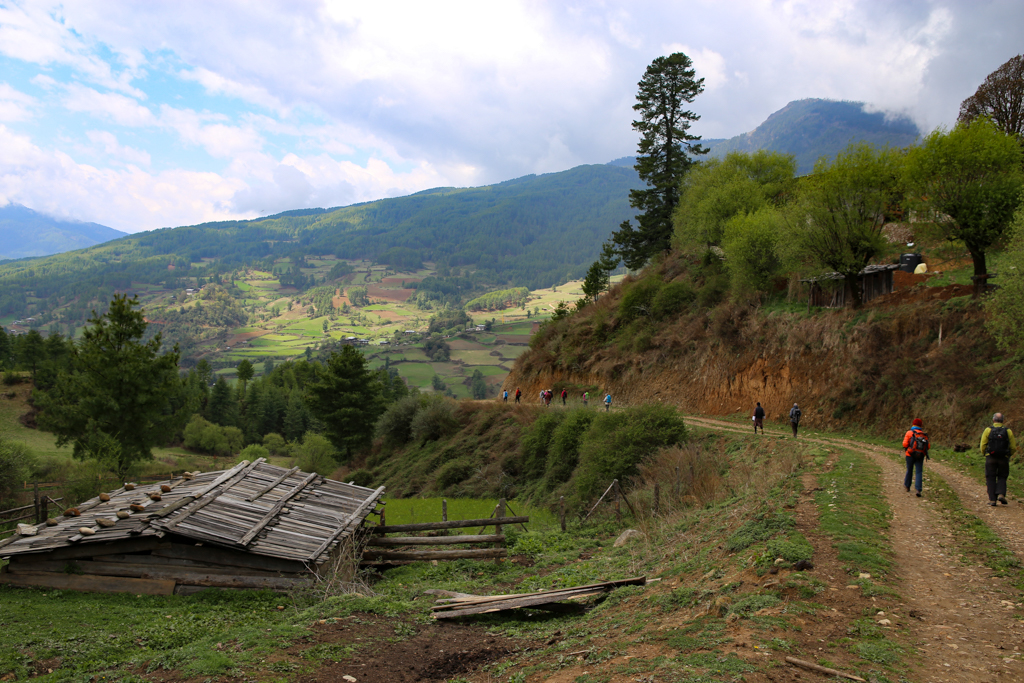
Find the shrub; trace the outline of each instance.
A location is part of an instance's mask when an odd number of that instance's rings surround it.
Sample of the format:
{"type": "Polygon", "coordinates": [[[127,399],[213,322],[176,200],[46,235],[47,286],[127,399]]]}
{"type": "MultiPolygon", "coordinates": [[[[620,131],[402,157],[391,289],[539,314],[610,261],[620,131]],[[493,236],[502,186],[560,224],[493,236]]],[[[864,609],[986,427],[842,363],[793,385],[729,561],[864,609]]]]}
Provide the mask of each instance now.
{"type": "Polygon", "coordinates": [[[460,458],[449,462],[444,465],[438,470],[436,478],[436,488],[439,490],[444,490],[469,478],[474,472],[476,468],[467,458],[460,458]]]}
{"type": "Polygon", "coordinates": [[[255,444],[251,444],[243,449],[239,454],[239,457],[250,461],[254,461],[259,458],[265,458],[269,457],[270,453],[268,449],[261,445],[255,444]]]}
{"type": "Polygon", "coordinates": [[[361,469],[354,472],[352,472],[348,477],[349,482],[357,486],[370,487],[374,481],[374,476],[372,472],[366,469],[361,469]]]}
{"type": "Polygon", "coordinates": [[[651,303],[652,316],[659,319],[678,315],[696,299],[696,292],[689,282],[682,281],[669,283],[658,291],[651,303]]]}
{"type": "Polygon", "coordinates": [[[618,308],[619,317],[621,321],[628,322],[637,318],[651,315],[653,302],[662,286],[662,282],[655,277],[648,277],[632,283],[624,289],[618,308]]]}
{"type": "Polygon", "coordinates": [[[676,445],[685,441],[687,434],[685,423],[673,407],[661,405],[645,405],[628,408],[618,413],[599,413],[581,443],[579,465],[576,470],[576,491],[581,503],[596,496],[616,478],[621,482],[637,474],[637,465],[662,447],[676,445]]]}
{"type": "Polygon", "coordinates": [[[8,370],[4,372],[3,379],[3,383],[8,386],[11,386],[19,384],[24,380],[21,374],[8,369],[8,370]]]}
{"type": "Polygon", "coordinates": [[[284,437],[276,433],[269,433],[264,436],[263,442],[264,447],[268,449],[271,454],[278,455],[287,455],[289,451],[289,447],[284,437]]]}
{"type": "Polygon", "coordinates": [[[565,411],[546,411],[536,419],[532,425],[522,434],[520,441],[520,457],[522,465],[521,473],[526,480],[531,481],[538,479],[543,476],[547,461],[549,447],[553,433],[565,416],[565,411]]]}
{"type": "Polygon", "coordinates": [[[383,439],[386,444],[393,446],[401,446],[408,442],[412,435],[412,423],[422,404],[420,397],[416,396],[409,396],[390,405],[378,421],[375,428],[377,436],[383,439]]]}
{"type": "Polygon", "coordinates": [[[299,467],[306,472],[316,472],[322,475],[329,475],[337,466],[338,451],[323,434],[307,433],[304,437],[302,443],[294,449],[299,462],[299,467]]]}
{"type": "Polygon", "coordinates": [[[545,478],[548,489],[569,480],[579,461],[579,450],[584,434],[588,431],[597,415],[595,411],[585,408],[578,408],[569,411],[551,434],[547,455],[545,478]]]}
{"type": "Polygon", "coordinates": [[[20,490],[23,482],[29,479],[35,464],[35,457],[25,444],[0,438],[0,509],[8,506],[3,502],[12,498],[16,490],[20,490]]]}
{"type": "Polygon", "coordinates": [[[424,441],[437,440],[456,432],[460,426],[454,415],[455,402],[443,396],[429,396],[424,399],[424,407],[417,412],[410,425],[411,435],[414,440],[423,442],[424,441]]]}

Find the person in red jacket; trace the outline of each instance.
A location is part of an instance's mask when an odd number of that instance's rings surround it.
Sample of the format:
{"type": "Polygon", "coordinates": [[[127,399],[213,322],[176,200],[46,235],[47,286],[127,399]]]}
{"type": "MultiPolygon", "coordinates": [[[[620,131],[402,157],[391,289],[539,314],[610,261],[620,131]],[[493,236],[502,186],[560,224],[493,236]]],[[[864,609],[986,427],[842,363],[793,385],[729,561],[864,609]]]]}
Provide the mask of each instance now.
{"type": "Polygon", "coordinates": [[[929,439],[923,428],[923,421],[919,418],[914,418],[911,429],[907,431],[903,440],[903,447],[905,451],[906,471],[904,483],[905,490],[909,492],[913,477],[917,497],[922,497],[923,479],[923,464],[926,459],[930,459],[928,453],[930,446],[929,439]]]}

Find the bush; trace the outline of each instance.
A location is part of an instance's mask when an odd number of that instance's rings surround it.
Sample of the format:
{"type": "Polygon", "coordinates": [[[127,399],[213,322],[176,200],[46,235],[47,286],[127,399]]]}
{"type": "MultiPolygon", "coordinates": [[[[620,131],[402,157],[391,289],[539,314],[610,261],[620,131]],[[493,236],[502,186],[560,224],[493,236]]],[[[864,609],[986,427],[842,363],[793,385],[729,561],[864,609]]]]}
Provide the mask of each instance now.
{"type": "Polygon", "coordinates": [[[421,442],[440,439],[456,432],[460,426],[454,415],[455,402],[443,396],[431,396],[424,399],[424,407],[417,412],[410,425],[411,436],[415,440],[421,442]]]}
{"type": "Polygon", "coordinates": [[[378,421],[375,428],[377,436],[383,439],[386,444],[393,446],[401,446],[408,442],[412,436],[412,423],[422,405],[420,397],[416,396],[411,396],[402,399],[390,405],[378,421]]]}
{"type": "Polygon", "coordinates": [[[11,386],[19,384],[24,380],[21,374],[13,371],[14,370],[5,370],[3,377],[3,383],[8,386],[11,386]]]}
{"type": "Polygon", "coordinates": [[[548,457],[548,452],[552,436],[555,430],[565,417],[566,412],[560,411],[546,411],[536,419],[532,425],[523,433],[520,439],[520,450],[521,474],[527,481],[533,481],[541,478],[544,474],[548,457]]]}
{"type": "Polygon", "coordinates": [[[618,307],[619,318],[623,322],[628,322],[637,318],[651,315],[653,302],[657,296],[662,286],[662,282],[655,277],[648,277],[630,284],[624,291],[618,307]]]}
{"type": "Polygon", "coordinates": [[[276,433],[267,433],[263,439],[263,444],[273,455],[288,455],[289,451],[289,447],[284,437],[276,433]]]}
{"type": "Polygon", "coordinates": [[[370,488],[374,481],[374,475],[370,470],[364,469],[353,471],[348,477],[349,482],[355,485],[370,488]]]}
{"type": "Polygon", "coordinates": [[[8,507],[6,501],[10,500],[16,491],[21,490],[23,482],[30,478],[35,464],[35,457],[26,445],[18,442],[13,442],[0,438],[0,508],[8,507]]]}
{"type": "Polygon", "coordinates": [[[651,311],[653,317],[660,319],[680,314],[696,299],[696,292],[691,284],[685,281],[668,283],[658,291],[651,303],[651,311]]]}
{"type": "Polygon", "coordinates": [[[295,453],[298,459],[300,469],[305,472],[315,472],[324,476],[328,475],[336,469],[338,465],[337,458],[339,454],[337,450],[325,436],[314,433],[307,433],[301,444],[294,448],[295,453]]]}
{"type": "Polygon", "coordinates": [[[439,490],[444,490],[467,479],[475,472],[476,468],[467,458],[460,458],[449,462],[444,465],[438,470],[436,478],[436,488],[439,490]]]}
{"type": "Polygon", "coordinates": [[[628,408],[616,413],[599,413],[581,443],[579,465],[576,470],[576,492],[581,504],[595,497],[615,479],[619,479],[621,483],[637,474],[637,465],[662,447],[676,445],[685,441],[687,434],[685,423],[673,407],[661,405],[644,405],[628,408]]]}
{"type": "Polygon", "coordinates": [[[239,454],[240,458],[248,460],[251,462],[259,458],[267,458],[271,455],[268,449],[261,445],[255,444],[251,444],[243,449],[239,454]]]}
{"type": "Polygon", "coordinates": [[[597,415],[595,411],[585,408],[578,408],[569,411],[551,434],[547,456],[545,477],[547,486],[550,490],[559,484],[569,480],[579,461],[579,449],[585,433],[589,430],[597,415]]]}

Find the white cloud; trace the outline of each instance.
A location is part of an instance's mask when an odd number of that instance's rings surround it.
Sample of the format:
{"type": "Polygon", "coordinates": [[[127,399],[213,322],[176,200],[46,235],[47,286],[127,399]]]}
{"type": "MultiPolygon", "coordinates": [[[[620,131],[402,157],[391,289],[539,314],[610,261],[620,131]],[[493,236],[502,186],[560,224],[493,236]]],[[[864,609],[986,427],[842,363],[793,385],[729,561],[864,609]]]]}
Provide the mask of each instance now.
{"type": "Polygon", "coordinates": [[[148,166],[152,163],[150,153],[128,146],[121,145],[115,135],[106,131],[89,130],[86,136],[98,147],[102,148],[104,154],[127,163],[148,166]]]}
{"type": "Polygon", "coordinates": [[[264,87],[260,86],[240,83],[201,67],[195,69],[178,71],[178,75],[185,80],[199,82],[208,93],[234,97],[270,109],[276,110],[286,116],[288,112],[277,98],[270,95],[264,87]]]}
{"type": "Polygon", "coordinates": [[[37,101],[32,97],[13,88],[8,83],[0,83],[0,122],[9,122],[25,120],[31,116],[31,109],[37,105],[37,101]]]}
{"type": "Polygon", "coordinates": [[[79,84],[68,84],[62,102],[67,109],[74,112],[84,112],[100,118],[105,118],[123,126],[138,127],[155,125],[157,121],[151,110],[129,97],[115,93],[103,93],[79,84]]]}
{"type": "Polygon", "coordinates": [[[687,46],[677,43],[664,46],[663,51],[667,54],[681,52],[687,55],[692,61],[696,79],[705,78],[704,92],[710,92],[722,87],[728,79],[724,57],[717,52],[706,47],[699,50],[694,50],[687,46]]]}

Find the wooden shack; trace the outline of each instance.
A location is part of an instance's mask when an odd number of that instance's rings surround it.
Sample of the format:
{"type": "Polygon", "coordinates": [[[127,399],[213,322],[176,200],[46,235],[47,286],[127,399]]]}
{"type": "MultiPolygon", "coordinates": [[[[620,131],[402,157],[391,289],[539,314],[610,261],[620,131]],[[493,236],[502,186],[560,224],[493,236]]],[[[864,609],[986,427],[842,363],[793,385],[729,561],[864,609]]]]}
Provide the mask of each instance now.
{"type": "MultiPolygon", "coordinates": [[[[807,279],[799,281],[809,285],[809,305],[828,308],[843,308],[848,301],[852,301],[852,294],[842,275],[838,273],[827,273],[816,278],[807,279]]],[[[899,264],[883,264],[881,265],[870,265],[861,270],[859,274],[861,283],[862,302],[865,303],[877,297],[891,293],[893,289],[893,272],[899,270],[899,264]]]]}
{"type": "MultiPolygon", "coordinates": [[[[151,594],[188,594],[207,587],[288,589],[310,582],[326,563],[352,543],[367,516],[376,512],[385,488],[372,489],[330,480],[317,474],[274,466],[260,458],[253,462],[244,461],[229,470],[190,475],[137,488],[130,484],[92,499],[59,517],[0,541],[0,557],[10,561],[0,572],[0,583],[104,592],[127,592],[151,594]]],[[[359,560],[353,548],[353,563],[359,560]]]]}

